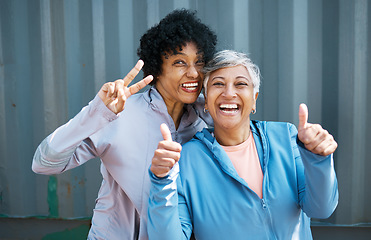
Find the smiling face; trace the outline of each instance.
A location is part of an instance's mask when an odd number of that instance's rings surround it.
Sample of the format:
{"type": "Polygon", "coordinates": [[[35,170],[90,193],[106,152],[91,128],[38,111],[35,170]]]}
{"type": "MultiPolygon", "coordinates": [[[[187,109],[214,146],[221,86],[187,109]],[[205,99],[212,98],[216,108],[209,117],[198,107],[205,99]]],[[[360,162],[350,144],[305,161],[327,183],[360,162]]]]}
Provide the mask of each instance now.
{"type": "Polygon", "coordinates": [[[222,131],[232,133],[242,133],[249,130],[250,122],[250,114],[256,107],[256,100],[258,96],[257,92],[254,97],[254,87],[250,76],[246,68],[241,65],[233,67],[221,68],[211,73],[207,84],[206,107],[214,120],[215,134],[222,131]]]}
{"type": "Polygon", "coordinates": [[[197,98],[202,88],[202,82],[203,76],[201,72],[204,65],[203,56],[199,53],[195,44],[191,42],[182,47],[182,50],[170,55],[163,56],[162,72],[156,83],[156,88],[162,96],[165,102],[168,107],[177,103],[193,103],[197,98]]]}

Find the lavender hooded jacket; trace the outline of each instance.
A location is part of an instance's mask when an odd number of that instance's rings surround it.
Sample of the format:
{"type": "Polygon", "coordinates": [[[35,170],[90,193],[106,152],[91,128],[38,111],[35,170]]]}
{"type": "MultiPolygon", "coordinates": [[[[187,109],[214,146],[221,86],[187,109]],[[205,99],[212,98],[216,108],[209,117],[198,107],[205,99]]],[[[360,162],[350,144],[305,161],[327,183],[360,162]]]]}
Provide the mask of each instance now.
{"type": "Polygon", "coordinates": [[[40,143],[33,158],[32,170],[37,173],[46,174],[59,174],[83,164],[89,160],[97,157],[101,159],[101,172],[103,179],[97,198],[88,239],[148,239],[147,232],[147,211],[150,182],[148,174],[148,170],[155,150],[162,137],[160,130],[160,124],[165,123],[169,126],[173,139],[182,144],[190,140],[195,133],[206,126],[205,122],[199,117],[203,107],[203,96],[199,97],[195,104],[185,106],[185,111],[177,131],[161,96],[154,87],[146,91],[132,96],[126,102],[124,111],[117,115],[110,111],[97,96],[72,119],[67,123],[57,129],[40,143]]]}

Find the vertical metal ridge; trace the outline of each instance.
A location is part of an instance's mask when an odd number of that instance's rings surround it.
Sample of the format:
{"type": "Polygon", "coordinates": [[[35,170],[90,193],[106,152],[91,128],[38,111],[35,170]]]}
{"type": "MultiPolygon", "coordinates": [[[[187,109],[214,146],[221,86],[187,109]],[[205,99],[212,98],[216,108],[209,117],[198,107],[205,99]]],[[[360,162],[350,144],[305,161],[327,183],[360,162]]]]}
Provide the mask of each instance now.
{"type": "Polygon", "coordinates": [[[266,0],[262,1],[182,0],[163,1],[157,0],[88,0],[84,1],[64,0],[57,1],[45,0],[24,1],[20,0],[0,0],[0,215],[11,217],[43,216],[50,217],[48,200],[54,199],[52,215],[61,218],[91,217],[101,178],[97,178],[100,163],[99,159],[91,160],[83,166],[54,177],[38,175],[31,172],[32,153],[43,138],[74,115],[91,100],[105,82],[122,78],[134,65],[137,59],[136,53],[140,36],[173,9],[183,7],[197,10],[197,16],[215,31],[219,39],[218,50],[227,48],[246,52],[261,69],[262,81],[254,119],[296,122],[299,102],[307,102],[309,109],[309,121],[321,124],[334,135],[339,144],[335,157],[335,166],[339,180],[340,196],[339,205],[333,217],[323,221],[338,224],[356,224],[360,222],[371,222],[370,211],[367,211],[367,203],[371,196],[366,186],[371,179],[366,172],[370,171],[371,165],[368,160],[369,146],[367,137],[371,129],[369,120],[371,99],[368,95],[370,70],[370,21],[371,9],[369,1],[325,0],[266,0]],[[50,183],[57,187],[52,192],[50,183]]]}

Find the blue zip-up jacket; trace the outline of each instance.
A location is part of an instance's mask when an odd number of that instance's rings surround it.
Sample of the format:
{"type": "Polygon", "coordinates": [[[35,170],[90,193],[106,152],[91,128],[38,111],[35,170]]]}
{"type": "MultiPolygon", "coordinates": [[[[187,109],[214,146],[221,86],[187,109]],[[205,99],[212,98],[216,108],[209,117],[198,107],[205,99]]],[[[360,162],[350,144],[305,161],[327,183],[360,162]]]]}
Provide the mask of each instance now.
{"type": "Polygon", "coordinates": [[[336,208],[338,200],[337,180],[334,169],[332,154],[326,157],[314,154],[304,148],[303,144],[297,139],[297,131],[295,126],[289,123],[251,121],[250,125],[256,145],[263,172],[263,196],[262,200],[257,195],[237,173],[230,159],[212,135],[208,129],[198,132],[193,139],[184,145],[178,165],[175,165],[168,177],[158,178],[150,172],[152,185],[150,190],[148,231],[150,239],[172,240],[181,239],[189,239],[193,230],[196,240],[238,239],[312,239],[310,227],[310,217],[319,218],[328,218],[336,208]]]}

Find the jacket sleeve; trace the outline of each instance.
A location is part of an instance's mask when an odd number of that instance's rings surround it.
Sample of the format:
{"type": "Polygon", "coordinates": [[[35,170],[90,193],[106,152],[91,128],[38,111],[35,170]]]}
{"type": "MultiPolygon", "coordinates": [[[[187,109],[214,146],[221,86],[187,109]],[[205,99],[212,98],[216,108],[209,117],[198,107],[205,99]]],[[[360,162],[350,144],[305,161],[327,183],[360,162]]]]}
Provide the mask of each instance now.
{"type": "Polygon", "coordinates": [[[190,239],[192,232],[192,225],[190,215],[188,209],[181,187],[181,181],[179,177],[179,166],[177,163],[170,172],[169,176],[162,178],[158,178],[149,170],[151,182],[148,210],[148,235],[150,240],[171,240],[190,239]]]}
{"type": "Polygon", "coordinates": [[[97,95],[91,102],[78,113],[75,117],[65,124],[56,129],[56,130],[42,141],[36,150],[33,158],[32,169],[35,173],[46,174],[57,174],[78,166],[93,158],[98,156],[96,149],[89,137],[118,117],[118,116],[108,109],[97,95]]]}
{"type": "Polygon", "coordinates": [[[303,144],[298,140],[296,127],[291,124],[291,140],[295,155],[295,159],[298,179],[298,188],[299,202],[300,206],[307,216],[313,218],[329,218],[334,211],[338,203],[338,187],[333,160],[333,154],[327,156],[323,156],[315,154],[306,149],[303,144]]]}

